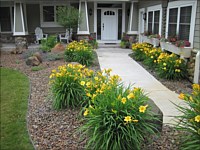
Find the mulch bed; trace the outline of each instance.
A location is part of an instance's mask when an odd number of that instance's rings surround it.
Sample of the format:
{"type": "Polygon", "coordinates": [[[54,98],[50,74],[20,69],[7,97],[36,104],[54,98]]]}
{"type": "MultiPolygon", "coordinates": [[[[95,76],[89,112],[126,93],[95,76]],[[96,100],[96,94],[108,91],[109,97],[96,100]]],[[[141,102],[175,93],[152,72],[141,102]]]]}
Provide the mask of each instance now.
{"type": "MultiPolygon", "coordinates": [[[[1,52],[1,67],[13,68],[14,69],[19,70],[24,73],[29,77],[31,85],[31,91],[28,109],[27,120],[29,133],[32,140],[36,149],[47,150],[45,149],[60,150],[64,149],[73,150],[79,150],[84,149],[85,144],[86,140],[79,141],[80,135],[75,131],[81,126],[80,119],[79,109],[68,109],[57,111],[52,108],[52,104],[51,97],[49,93],[49,76],[52,70],[57,68],[58,66],[66,64],[65,60],[49,61],[45,61],[40,65],[44,68],[39,71],[31,71],[31,67],[27,66],[24,59],[23,60],[22,54],[16,55],[1,52]]],[[[160,136],[152,138],[153,139],[152,143],[144,145],[144,149],[153,150],[174,150],[178,149],[179,141],[178,143],[179,132],[170,126],[164,125],[160,136]]],[[[92,69],[99,70],[98,60],[92,68],[92,69]]]]}

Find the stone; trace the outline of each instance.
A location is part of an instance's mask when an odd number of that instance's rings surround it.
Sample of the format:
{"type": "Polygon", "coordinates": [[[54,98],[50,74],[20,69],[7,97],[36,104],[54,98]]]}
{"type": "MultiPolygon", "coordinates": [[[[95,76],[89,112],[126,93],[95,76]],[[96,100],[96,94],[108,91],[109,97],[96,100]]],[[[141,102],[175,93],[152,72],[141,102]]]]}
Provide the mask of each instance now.
{"type": "Polygon", "coordinates": [[[26,60],[26,64],[29,66],[37,66],[41,63],[40,62],[37,58],[36,56],[32,56],[30,57],[26,60]]]}
{"type": "Polygon", "coordinates": [[[24,51],[28,49],[28,43],[26,38],[24,37],[16,37],[15,40],[15,44],[16,48],[14,54],[20,54],[24,51]]]}
{"type": "Polygon", "coordinates": [[[33,55],[34,57],[35,55],[40,62],[41,64],[42,62],[42,57],[40,53],[41,52],[35,52],[33,55]]]}
{"type": "Polygon", "coordinates": [[[55,47],[50,51],[54,53],[59,53],[65,51],[65,47],[60,43],[56,44],[55,47]]]}

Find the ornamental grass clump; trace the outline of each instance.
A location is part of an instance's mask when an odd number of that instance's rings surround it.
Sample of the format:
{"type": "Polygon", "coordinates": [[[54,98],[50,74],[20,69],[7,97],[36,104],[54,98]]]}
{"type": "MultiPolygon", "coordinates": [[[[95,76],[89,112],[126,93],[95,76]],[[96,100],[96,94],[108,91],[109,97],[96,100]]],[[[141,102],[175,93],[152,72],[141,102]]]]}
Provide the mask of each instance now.
{"type": "Polygon", "coordinates": [[[65,60],[70,62],[74,61],[75,62],[79,62],[80,64],[88,66],[92,64],[94,58],[93,53],[93,52],[92,48],[90,44],[88,44],[88,42],[81,40],[80,42],[74,41],[68,44],[65,51],[65,60]]]}
{"type": "Polygon", "coordinates": [[[190,149],[196,150],[200,148],[199,145],[200,147],[200,84],[193,84],[193,90],[192,94],[185,94],[181,93],[179,96],[180,99],[184,100],[188,106],[185,106],[187,107],[177,105],[178,110],[183,113],[182,114],[182,115],[177,117],[179,121],[177,127],[180,130],[185,132],[186,133],[182,136],[181,137],[181,149],[186,150],[192,150],[190,149]]]}
{"type": "Polygon", "coordinates": [[[67,65],[61,66],[59,66],[57,70],[52,70],[52,72],[49,78],[50,78],[51,92],[52,92],[53,100],[53,107],[56,109],[62,109],[68,107],[75,107],[80,106],[80,104],[84,101],[84,97],[85,93],[84,89],[82,85],[82,78],[85,78],[86,75],[84,70],[86,69],[84,66],[80,65],[75,65],[69,64],[66,66],[67,65]]]}
{"type": "Polygon", "coordinates": [[[146,55],[148,52],[148,51],[152,49],[152,45],[151,45],[147,43],[137,43],[132,45],[132,49],[134,53],[134,58],[139,61],[142,61],[146,59],[146,55]]]}
{"type": "MultiPolygon", "coordinates": [[[[152,121],[158,120],[157,119],[150,110],[150,106],[147,105],[148,97],[144,95],[142,89],[138,88],[130,88],[132,87],[125,88],[120,82],[118,85],[114,84],[107,84],[102,93],[101,92],[95,96],[91,105],[84,109],[84,113],[83,124],[80,130],[88,139],[87,143],[86,148],[96,150],[102,149],[105,150],[125,150],[139,149],[144,140],[147,140],[149,135],[155,134],[156,128],[152,121]]],[[[113,81],[111,80],[112,83],[115,79],[113,81]]]]}
{"type": "Polygon", "coordinates": [[[173,53],[171,54],[165,53],[161,53],[157,60],[157,68],[156,68],[158,75],[162,78],[168,79],[172,79],[172,80],[176,79],[176,80],[185,78],[187,75],[187,68],[185,60],[178,58],[178,56],[173,53]]]}

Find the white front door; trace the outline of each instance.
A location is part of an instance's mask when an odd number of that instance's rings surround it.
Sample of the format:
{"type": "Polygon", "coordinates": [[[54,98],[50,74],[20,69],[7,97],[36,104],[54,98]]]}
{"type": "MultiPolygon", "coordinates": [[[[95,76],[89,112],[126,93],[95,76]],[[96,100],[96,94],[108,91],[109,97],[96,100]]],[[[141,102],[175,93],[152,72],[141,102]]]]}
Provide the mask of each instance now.
{"type": "Polygon", "coordinates": [[[117,22],[117,10],[115,9],[102,9],[102,15],[101,13],[102,18],[101,25],[101,40],[108,40],[106,41],[112,40],[116,40],[118,39],[117,36],[118,23],[117,22]]]}

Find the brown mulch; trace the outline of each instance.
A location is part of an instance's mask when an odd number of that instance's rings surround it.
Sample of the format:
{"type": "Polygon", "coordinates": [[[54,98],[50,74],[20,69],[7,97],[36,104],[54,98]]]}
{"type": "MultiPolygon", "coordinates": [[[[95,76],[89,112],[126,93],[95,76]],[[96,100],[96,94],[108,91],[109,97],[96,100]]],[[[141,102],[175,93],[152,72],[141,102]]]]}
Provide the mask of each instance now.
{"type": "MultiPolygon", "coordinates": [[[[14,68],[12,69],[19,70],[24,73],[29,77],[31,86],[31,91],[29,103],[28,110],[27,120],[29,133],[32,140],[36,149],[43,150],[51,149],[52,150],[80,150],[84,148],[86,142],[85,140],[81,141],[79,139],[79,134],[75,132],[80,127],[79,116],[79,109],[68,109],[57,111],[52,108],[52,104],[51,97],[49,93],[49,87],[48,83],[50,74],[52,69],[56,69],[58,66],[66,64],[65,60],[49,61],[44,61],[41,65],[44,69],[37,71],[31,71],[31,67],[27,66],[24,59],[23,60],[22,54],[16,55],[1,52],[1,67],[14,68]]],[[[178,132],[169,126],[165,125],[161,133],[160,137],[154,138],[152,143],[144,146],[147,150],[178,150],[178,132]]],[[[98,70],[99,68],[97,61],[95,66],[93,66],[92,69],[98,70]]],[[[173,82],[169,84],[171,87],[171,84],[176,85],[178,84],[173,82]]],[[[181,88],[181,86],[177,86],[181,88]]]]}

